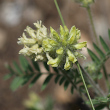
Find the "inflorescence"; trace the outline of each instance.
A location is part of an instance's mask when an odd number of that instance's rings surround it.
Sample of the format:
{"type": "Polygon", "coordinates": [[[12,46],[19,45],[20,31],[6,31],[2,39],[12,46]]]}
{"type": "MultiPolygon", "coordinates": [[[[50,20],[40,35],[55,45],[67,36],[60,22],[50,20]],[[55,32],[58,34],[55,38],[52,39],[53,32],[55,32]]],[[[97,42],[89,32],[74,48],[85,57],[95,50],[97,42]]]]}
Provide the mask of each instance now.
{"type": "Polygon", "coordinates": [[[75,63],[76,62],[78,57],[82,57],[84,58],[86,57],[77,50],[81,50],[82,48],[87,46],[87,42],[78,43],[78,39],[79,40],[81,36],[81,32],[74,26],[71,27],[70,32],[69,30],[66,26],[62,27],[60,24],[60,33],[57,33],[51,26],[50,28],[50,32],[48,32],[46,27],[44,25],[43,26],[41,21],[36,22],[38,23],[34,23],[36,30],[32,29],[33,28],[28,27],[25,29],[26,33],[24,33],[23,33],[22,37],[18,38],[18,44],[23,44],[24,46],[24,48],[19,51],[19,54],[23,54],[24,56],[28,56],[32,58],[36,61],[47,61],[47,64],[52,66],[53,67],[62,67],[66,70],[68,70],[72,67],[73,63],[75,63]],[[29,36],[31,37],[26,37],[26,34],[29,36]]]}

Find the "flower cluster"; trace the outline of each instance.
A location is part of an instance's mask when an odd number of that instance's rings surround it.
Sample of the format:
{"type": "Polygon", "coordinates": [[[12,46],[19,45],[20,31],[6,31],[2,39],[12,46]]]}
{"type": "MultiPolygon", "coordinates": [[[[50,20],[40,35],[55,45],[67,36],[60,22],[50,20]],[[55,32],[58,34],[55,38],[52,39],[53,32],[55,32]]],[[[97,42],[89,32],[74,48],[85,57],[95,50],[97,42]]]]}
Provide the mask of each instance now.
{"type": "Polygon", "coordinates": [[[22,37],[17,39],[20,40],[16,43],[20,44],[23,44],[24,46],[24,48],[19,51],[19,54],[23,54],[24,56],[28,56],[35,59],[35,61],[40,60],[44,60],[46,59],[45,54],[43,50],[42,43],[43,39],[47,37],[47,29],[44,25],[40,24],[43,22],[39,21],[36,23],[34,23],[34,24],[37,29],[35,30],[34,30],[31,28],[27,26],[27,28],[25,30],[28,35],[29,36],[32,38],[27,38],[25,33],[23,33],[22,37]]]}
{"type": "Polygon", "coordinates": [[[82,48],[85,47],[87,42],[77,43],[77,40],[81,39],[80,38],[80,30],[76,29],[76,28],[74,25],[69,32],[68,28],[65,25],[64,28],[61,26],[60,27],[60,34],[59,34],[52,28],[50,28],[50,36],[52,37],[43,40],[43,47],[45,52],[46,52],[48,60],[50,60],[46,63],[50,65],[53,67],[64,66],[65,71],[66,70],[69,70],[71,67],[73,62],[74,64],[77,60],[77,56],[78,57],[84,56],[75,50],[77,50],[82,48]]]}
{"type": "Polygon", "coordinates": [[[79,38],[80,40],[81,35],[80,30],[76,29],[76,27],[75,26],[71,27],[70,32],[66,26],[63,26],[65,27],[60,26],[60,34],[55,31],[51,26],[50,29],[50,33],[47,33],[47,28],[45,26],[41,25],[41,21],[34,24],[36,26],[37,30],[33,30],[32,28],[28,27],[27,26],[26,31],[31,38],[27,38],[24,32],[22,37],[18,39],[18,44],[24,44],[24,48],[20,50],[19,54],[24,54],[26,56],[30,56],[35,59],[35,61],[39,60],[43,60],[45,59],[47,60],[47,64],[52,66],[53,67],[64,67],[65,70],[69,70],[72,66],[72,64],[76,62],[78,57],[82,57],[86,58],[82,54],[77,51],[78,50],[83,49],[81,48],[86,47],[87,43],[86,41],[81,43],[78,43],[79,38]]]}

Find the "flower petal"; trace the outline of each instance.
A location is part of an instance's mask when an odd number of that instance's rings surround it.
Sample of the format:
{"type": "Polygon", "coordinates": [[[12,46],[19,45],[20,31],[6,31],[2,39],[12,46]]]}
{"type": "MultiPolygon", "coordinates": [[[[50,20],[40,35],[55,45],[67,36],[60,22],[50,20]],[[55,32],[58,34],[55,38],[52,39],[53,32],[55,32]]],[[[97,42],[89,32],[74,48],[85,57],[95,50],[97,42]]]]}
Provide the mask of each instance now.
{"type": "Polygon", "coordinates": [[[22,37],[17,39],[20,40],[16,43],[20,44],[24,44],[30,46],[36,43],[37,41],[35,39],[29,38],[26,37],[25,33],[23,33],[22,37]]]}
{"type": "Polygon", "coordinates": [[[35,61],[42,60],[44,60],[44,57],[42,55],[38,55],[35,57],[35,61]]]}
{"type": "Polygon", "coordinates": [[[68,59],[74,63],[78,60],[76,58],[70,50],[67,50],[68,58],[68,59]]]}
{"type": "Polygon", "coordinates": [[[41,44],[43,40],[43,39],[47,37],[47,29],[43,24],[42,26],[42,21],[37,21],[37,23],[34,23],[34,24],[37,29],[36,31],[35,29],[36,39],[37,39],[39,44],[41,44]]]}
{"type": "Polygon", "coordinates": [[[59,41],[60,38],[57,32],[51,27],[50,26],[50,31],[52,35],[55,39],[59,41]]]}
{"type": "Polygon", "coordinates": [[[76,28],[77,27],[73,26],[70,31],[69,36],[68,43],[71,44],[75,41],[76,35],[76,28]]]}
{"type": "Polygon", "coordinates": [[[67,41],[69,35],[69,31],[67,27],[65,25],[64,27],[64,31],[65,31],[64,35],[64,39],[67,43],[67,41]]]}
{"type": "Polygon", "coordinates": [[[87,41],[84,42],[80,43],[79,43],[73,46],[77,49],[82,49],[82,48],[87,46],[87,41]]]}
{"type": "Polygon", "coordinates": [[[64,26],[64,28],[65,32],[69,34],[69,30],[68,30],[67,26],[64,26]]]}
{"type": "Polygon", "coordinates": [[[56,50],[57,55],[58,54],[62,54],[63,52],[63,48],[61,46],[60,48],[56,50]]]}
{"type": "Polygon", "coordinates": [[[36,38],[35,31],[36,30],[34,30],[28,26],[27,26],[25,30],[32,38],[36,38]]]}
{"type": "Polygon", "coordinates": [[[63,37],[65,32],[64,28],[60,25],[60,33],[61,37],[63,37]]]}
{"type": "Polygon", "coordinates": [[[65,25],[64,28],[60,25],[60,39],[61,41],[59,42],[62,42],[62,45],[66,45],[67,44],[68,34],[69,36],[69,31],[65,25]]]}
{"type": "Polygon", "coordinates": [[[65,71],[66,70],[69,70],[71,67],[71,63],[68,58],[67,56],[66,58],[66,62],[64,66],[65,71]]]}
{"type": "Polygon", "coordinates": [[[77,33],[76,31],[76,38],[78,41],[81,37],[81,33],[80,30],[76,29],[77,33]]]}
{"type": "Polygon", "coordinates": [[[35,27],[38,29],[40,29],[42,25],[42,21],[40,20],[41,21],[37,21],[37,23],[34,23],[35,27]]]}
{"type": "Polygon", "coordinates": [[[27,47],[25,47],[19,51],[19,54],[23,54],[25,56],[31,56],[32,54],[32,52],[28,50],[30,49],[30,48],[26,46],[27,47]]]}
{"type": "Polygon", "coordinates": [[[47,63],[47,64],[52,66],[53,67],[58,67],[59,64],[61,60],[61,55],[58,56],[58,57],[54,59],[50,59],[47,63]]]}

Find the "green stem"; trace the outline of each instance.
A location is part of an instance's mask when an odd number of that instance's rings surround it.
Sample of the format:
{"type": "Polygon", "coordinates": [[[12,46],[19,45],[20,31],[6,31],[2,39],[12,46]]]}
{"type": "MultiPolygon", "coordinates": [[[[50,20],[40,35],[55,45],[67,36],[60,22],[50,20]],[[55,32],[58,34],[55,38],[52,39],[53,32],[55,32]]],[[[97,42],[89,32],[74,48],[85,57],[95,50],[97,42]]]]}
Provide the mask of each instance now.
{"type": "Polygon", "coordinates": [[[58,5],[57,0],[54,0],[55,5],[57,9],[59,15],[62,23],[63,25],[64,27],[65,25],[64,20],[61,13],[60,9],[58,5]]]}
{"type": "MultiPolygon", "coordinates": [[[[59,69],[63,72],[62,73],[72,85],[77,91],[79,95],[80,94],[79,89],[74,83],[70,77],[71,76],[68,76],[65,70],[59,69]]],[[[87,98],[85,94],[82,94],[82,98],[83,100],[87,100],[87,98]]]]}
{"type": "Polygon", "coordinates": [[[98,40],[98,39],[95,28],[92,16],[91,11],[89,6],[86,8],[89,16],[90,21],[92,28],[95,38],[97,44],[99,45],[98,40]]]}
{"type": "Polygon", "coordinates": [[[102,90],[98,87],[90,76],[83,68],[81,65],[80,67],[83,72],[85,76],[93,87],[95,91],[95,93],[99,96],[105,96],[105,95],[102,90]]]}
{"type": "Polygon", "coordinates": [[[82,79],[84,86],[86,91],[91,104],[92,109],[95,110],[95,109],[90,96],[85,82],[81,69],[78,62],[76,62],[78,69],[82,79]]]}

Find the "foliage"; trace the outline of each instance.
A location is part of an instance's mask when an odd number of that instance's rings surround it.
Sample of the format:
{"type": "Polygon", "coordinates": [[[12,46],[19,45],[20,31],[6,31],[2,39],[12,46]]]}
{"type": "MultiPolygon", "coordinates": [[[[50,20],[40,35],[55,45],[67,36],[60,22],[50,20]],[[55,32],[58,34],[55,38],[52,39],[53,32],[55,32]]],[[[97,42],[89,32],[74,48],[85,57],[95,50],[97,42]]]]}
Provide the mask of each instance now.
{"type": "MultiPolygon", "coordinates": [[[[108,106],[110,108],[109,102],[110,104],[110,98],[108,97],[95,97],[97,98],[93,99],[92,100],[93,103],[96,107],[95,106],[96,110],[101,110],[105,107],[108,106]]],[[[90,102],[87,102],[85,103],[90,104],[90,102]]]]}
{"type": "MultiPolygon", "coordinates": [[[[48,71],[44,73],[42,73],[40,68],[39,66],[39,62],[36,62],[30,59],[31,60],[30,64],[29,62],[24,56],[20,56],[19,60],[20,64],[16,64],[18,63],[14,61],[13,65],[12,66],[8,65],[7,68],[9,69],[10,73],[8,73],[8,74],[4,76],[4,80],[6,80],[12,77],[13,79],[13,81],[11,83],[10,88],[14,91],[18,89],[18,87],[22,87],[23,86],[29,82],[29,88],[31,88],[37,81],[42,75],[46,75],[46,77],[43,84],[42,85],[41,89],[44,90],[47,86],[51,79],[54,78],[54,80],[55,84],[59,84],[60,86],[62,85],[64,86],[64,90],[68,90],[67,89],[69,86],[70,84],[71,88],[70,86],[72,95],[75,87],[72,85],[71,84],[64,74],[62,74],[62,71],[57,68],[55,68],[54,66],[53,71],[52,73],[50,70],[49,64],[48,66],[46,62],[43,62],[44,68],[48,71]]],[[[79,76],[79,72],[78,74],[77,68],[75,68],[73,69],[68,71],[64,71],[68,73],[68,77],[72,78],[71,79],[74,83],[76,85],[82,82],[80,77],[79,76]],[[71,72],[74,71],[74,74],[71,72]]]]}

